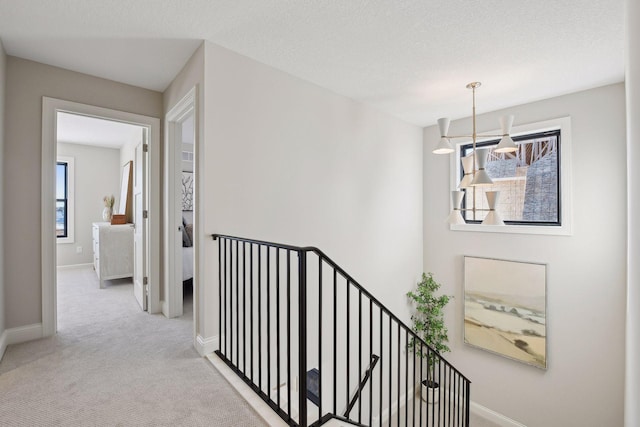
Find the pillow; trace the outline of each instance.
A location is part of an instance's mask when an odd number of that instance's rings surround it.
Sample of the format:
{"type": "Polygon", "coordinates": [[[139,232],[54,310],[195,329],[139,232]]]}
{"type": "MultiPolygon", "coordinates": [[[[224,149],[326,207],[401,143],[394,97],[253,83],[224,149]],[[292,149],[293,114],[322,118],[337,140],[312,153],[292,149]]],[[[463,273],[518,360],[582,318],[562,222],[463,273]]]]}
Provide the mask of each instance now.
{"type": "Polygon", "coordinates": [[[183,217],[182,228],[182,246],[185,247],[191,247],[192,245],[192,241],[187,230],[187,225],[183,217]]]}

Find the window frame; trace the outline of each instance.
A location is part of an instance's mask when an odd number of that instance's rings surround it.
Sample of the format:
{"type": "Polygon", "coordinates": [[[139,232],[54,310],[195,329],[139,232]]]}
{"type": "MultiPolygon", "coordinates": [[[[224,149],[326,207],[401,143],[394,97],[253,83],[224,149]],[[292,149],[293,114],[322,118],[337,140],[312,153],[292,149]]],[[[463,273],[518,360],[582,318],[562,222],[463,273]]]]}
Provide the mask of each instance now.
{"type": "MultiPolygon", "coordinates": [[[[559,176],[559,223],[540,223],[509,221],[503,226],[483,225],[478,222],[469,222],[465,224],[451,224],[450,229],[456,231],[474,231],[500,233],[552,235],[572,235],[571,178],[571,121],[569,116],[512,127],[511,137],[515,139],[522,136],[543,133],[551,131],[560,131],[558,160],[559,176]]],[[[452,191],[456,190],[462,173],[460,158],[463,147],[467,146],[472,142],[471,138],[462,138],[455,141],[455,151],[451,157],[450,178],[450,187],[452,191]]],[[[476,144],[478,146],[489,144],[497,138],[493,137],[482,138],[481,134],[477,139],[476,144]]],[[[481,133],[500,134],[500,130],[495,129],[481,133]]],[[[454,209],[451,200],[449,209],[454,209]]]]}
{"type": "MultiPolygon", "coordinates": [[[[59,244],[67,244],[75,242],[75,219],[74,215],[75,211],[75,171],[74,158],[66,156],[57,156],[56,167],[58,163],[64,163],[67,165],[66,188],[67,192],[66,197],[67,203],[66,207],[67,235],[64,237],[58,237],[56,234],[56,242],[59,244]]],[[[58,200],[56,194],[56,205],[58,200]]]]}

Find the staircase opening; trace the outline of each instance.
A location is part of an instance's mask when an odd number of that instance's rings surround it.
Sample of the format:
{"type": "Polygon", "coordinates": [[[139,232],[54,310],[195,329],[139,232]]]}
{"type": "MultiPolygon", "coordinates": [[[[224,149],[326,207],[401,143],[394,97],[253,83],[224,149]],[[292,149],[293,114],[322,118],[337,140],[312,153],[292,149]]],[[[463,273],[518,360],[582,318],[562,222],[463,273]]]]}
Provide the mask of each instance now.
{"type": "Polygon", "coordinates": [[[216,354],[290,426],[320,426],[333,419],[358,426],[469,426],[470,381],[424,342],[405,324],[344,270],[316,247],[300,247],[216,234],[212,237],[218,242],[219,300],[219,327],[220,347],[216,354]],[[436,361],[431,368],[439,385],[437,392],[422,391],[421,383],[427,375],[429,355],[436,361]]]}

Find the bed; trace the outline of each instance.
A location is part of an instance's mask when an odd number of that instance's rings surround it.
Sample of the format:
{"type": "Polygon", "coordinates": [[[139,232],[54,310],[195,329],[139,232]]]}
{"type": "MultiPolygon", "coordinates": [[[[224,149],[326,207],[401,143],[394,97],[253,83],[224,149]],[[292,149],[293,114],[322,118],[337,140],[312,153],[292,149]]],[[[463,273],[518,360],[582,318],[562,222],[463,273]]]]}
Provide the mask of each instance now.
{"type": "Polygon", "coordinates": [[[191,282],[193,278],[194,260],[193,235],[193,211],[183,211],[182,219],[183,223],[182,232],[183,230],[182,265],[182,277],[183,283],[191,282]]]}

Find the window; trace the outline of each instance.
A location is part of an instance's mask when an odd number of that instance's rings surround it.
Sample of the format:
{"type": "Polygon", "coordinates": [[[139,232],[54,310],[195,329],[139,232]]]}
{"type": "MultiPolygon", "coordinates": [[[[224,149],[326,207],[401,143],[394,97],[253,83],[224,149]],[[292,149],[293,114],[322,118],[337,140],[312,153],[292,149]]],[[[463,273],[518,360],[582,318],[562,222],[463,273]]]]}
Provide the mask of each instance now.
{"type": "Polygon", "coordinates": [[[74,167],[73,158],[59,156],[56,165],[56,235],[58,243],[73,243],[74,239],[74,167]]]}
{"type": "MultiPolygon", "coordinates": [[[[462,211],[466,224],[451,225],[451,230],[460,230],[511,233],[565,235],[571,234],[571,176],[570,172],[571,146],[570,117],[552,120],[513,127],[511,136],[520,149],[513,153],[494,153],[493,149],[500,139],[481,140],[476,143],[477,148],[485,148],[489,150],[486,169],[495,184],[485,187],[466,188],[462,209],[472,208],[475,197],[477,209],[475,213],[471,210],[462,211]],[[506,226],[488,226],[480,224],[486,215],[488,207],[485,191],[500,191],[497,209],[506,226]]],[[[456,155],[452,156],[451,181],[452,190],[456,189],[463,175],[460,159],[472,153],[472,142],[468,140],[456,144],[456,155]]],[[[499,131],[489,131],[490,134],[499,134],[499,131]]]]}
{"type": "MultiPolygon", "coordinates": [[[[501,191],[497,210],[506,224],[540,225],[557,226],[561,225],[560,182],[560,130],[549,131],[512,137],[520,149],[512,153],[497,153],[493,151],[500,139],[478,143],[477,148],[488,148],[488,160],[486,168],[494,183],[493,185],[467,189],[462,208],[472,207],[476,198],[476,208],[488,209],[485,191],[501,191]]],[[[466,209],[463,213],[466,222],[480,223],[486,214],[486,211],[474,212],[466,209]]],[[[469,155],[473,152],[472,144],[464,144],[460,150],[460,157],[469,155]]]]}

